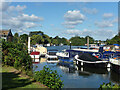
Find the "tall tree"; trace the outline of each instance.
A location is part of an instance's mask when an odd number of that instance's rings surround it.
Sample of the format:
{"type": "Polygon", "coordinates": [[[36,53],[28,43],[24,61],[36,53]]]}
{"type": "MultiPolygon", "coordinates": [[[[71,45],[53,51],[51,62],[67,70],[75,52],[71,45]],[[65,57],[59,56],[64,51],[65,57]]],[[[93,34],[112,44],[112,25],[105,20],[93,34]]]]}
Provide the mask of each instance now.
{"type": "Polygon", "coordinates": [[[13,42],[16,43],[20,42],[19,41],[19,34],[17,33],[15,33],[13,38],[13,42]]]}

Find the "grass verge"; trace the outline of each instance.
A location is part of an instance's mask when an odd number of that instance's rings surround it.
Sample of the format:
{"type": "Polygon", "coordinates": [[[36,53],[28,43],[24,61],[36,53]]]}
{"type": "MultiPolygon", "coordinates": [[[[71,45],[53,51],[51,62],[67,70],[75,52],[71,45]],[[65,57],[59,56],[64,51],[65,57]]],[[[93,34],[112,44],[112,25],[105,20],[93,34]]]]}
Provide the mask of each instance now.
{"type": "Polygon", "coordinates": [[[38,82],[34,81],[33,79],[21,72],[10,66],[2,66],[2,88],[5,89],[16,89],[14,90],[24,88],[30,88],[28,89],[33,88],[47,88],[47,87],[38,82]]]}

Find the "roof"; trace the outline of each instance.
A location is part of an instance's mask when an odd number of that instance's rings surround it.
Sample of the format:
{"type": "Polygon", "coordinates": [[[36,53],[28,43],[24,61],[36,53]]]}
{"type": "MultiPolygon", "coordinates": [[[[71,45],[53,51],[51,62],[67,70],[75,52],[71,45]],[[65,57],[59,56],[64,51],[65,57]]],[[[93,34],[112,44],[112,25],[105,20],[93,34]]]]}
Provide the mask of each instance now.
{"type": "Polygon", "coordinates": [[[33,52],[29,55],[39,55],[41,53],[39,52],[33,52]]]}
{"type": "Polygon", "coordinates": [[[7,30],[0,30],[0,35],[5,35],[12,36],[12,34],[11,29],[7,30]]]}
{"type": "Polygon", "coordinates": [[[93,62],[97,61],[101,61],[102,60],[95,57],[88,53],[83,53],[78,55],[80,56],[78,58],[85,61],[89,61],[93,62]]]}

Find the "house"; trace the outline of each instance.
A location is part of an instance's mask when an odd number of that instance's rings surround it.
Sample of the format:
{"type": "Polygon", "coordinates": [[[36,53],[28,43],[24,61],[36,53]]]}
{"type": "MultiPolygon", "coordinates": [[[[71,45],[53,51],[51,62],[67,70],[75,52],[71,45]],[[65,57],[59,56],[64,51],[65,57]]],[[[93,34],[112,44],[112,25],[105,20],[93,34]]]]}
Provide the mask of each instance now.
{"type": "Polygon", "coordinates": [[[4,39],[6,41],[12,41],[13,39],[13,35],[11,31],[11,29],[7,30],[1,30],[0,33],[0,38],[4,39]]]}

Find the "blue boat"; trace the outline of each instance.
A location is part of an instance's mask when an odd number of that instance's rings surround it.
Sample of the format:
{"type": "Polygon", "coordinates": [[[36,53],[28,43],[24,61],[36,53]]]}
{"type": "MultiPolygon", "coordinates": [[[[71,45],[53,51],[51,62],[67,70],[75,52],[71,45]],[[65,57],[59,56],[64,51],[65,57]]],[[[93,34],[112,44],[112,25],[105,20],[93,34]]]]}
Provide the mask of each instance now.
{"type": "Polygon", "coordinates": [[[91,49],[82,49],[84,48],[80,49],[82,48],[76,49],[71,49],[65,50],[61,52],[57,52],[56,54],[58,57],[58,59],[70,59],[75,57],[75,55],[78,55],[82,53],[88,53],[98,58],[103,60],[107,60],[108,62],[109,58],[110,58],[115,56],[119,54],[120,54],[120,52],[108,51],[104,51],[102,46],[101,48],[100,46],[99,50],[91,49]]]}

